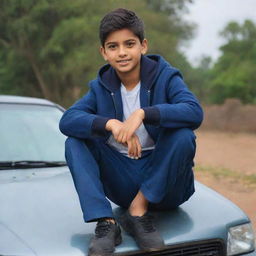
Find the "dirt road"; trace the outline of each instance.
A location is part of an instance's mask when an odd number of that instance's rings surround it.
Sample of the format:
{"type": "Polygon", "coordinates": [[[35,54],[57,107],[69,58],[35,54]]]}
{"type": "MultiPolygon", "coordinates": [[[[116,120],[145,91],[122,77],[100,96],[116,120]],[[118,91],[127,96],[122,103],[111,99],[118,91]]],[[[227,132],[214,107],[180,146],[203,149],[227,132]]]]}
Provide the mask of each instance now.
{"type": "MultiPolygon", "coordinates": [[[[199,130],[196,134],[197,136],[197,151],[195,161],[198,166],[204,167],[204,169],[224,168],[230,170],[234,173],[239,173],[243,175],[249,175],[256,174],[256,135],[243,133],[239,134],[219,132],[208,132],[199,130]]],[[[249,186],[241,179],[229,177],[228,178],[222,177],[217,177],[211,174],[211,171],[196,171],[195,173],[197,180],[209,186],[234,202],[249,216],[252,222],[256,231],[256,190],[255,186],[249,186]]]]}

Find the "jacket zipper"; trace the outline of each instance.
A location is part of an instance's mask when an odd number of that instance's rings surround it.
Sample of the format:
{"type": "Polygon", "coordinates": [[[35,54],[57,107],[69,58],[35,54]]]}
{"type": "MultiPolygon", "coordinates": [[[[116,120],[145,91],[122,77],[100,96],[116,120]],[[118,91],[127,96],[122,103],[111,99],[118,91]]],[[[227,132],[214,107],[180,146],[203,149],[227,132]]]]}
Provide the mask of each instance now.
{"type": "Polygon", "coordinates": [[[115,93],[111,92],[111,95],[113,102],[115,110],[115,116],[117,119],[117,110],[116,103],[114,98],[114,94],[115,93]]]}
{"type": "MultiPolygon", "coordinates": [[[[116,104],[114,98],[114,93],[112,92],[110,93],[113,101],[115,112],[115,116],[117,119],[117,111],[116,104]]],[[[105,143],[107,144],[108,140],[111,135],[110,135],[105,139],[105,143]]]]}
{"type": "Polygon", "coordinates": [[[150,97],[151,91],[149,90],[147,91],[148,101],[148,106],[150,106],[150,97]]]}

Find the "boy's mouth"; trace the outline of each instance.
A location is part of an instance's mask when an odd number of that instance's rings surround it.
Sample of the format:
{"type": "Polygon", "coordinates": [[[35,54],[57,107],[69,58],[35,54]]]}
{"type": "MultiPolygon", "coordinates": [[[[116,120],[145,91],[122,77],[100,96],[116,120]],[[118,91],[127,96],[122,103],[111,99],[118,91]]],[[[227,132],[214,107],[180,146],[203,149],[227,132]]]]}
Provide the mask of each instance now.
{"type": "Polygon", "coordinates": [[[126,59],[124,60],[118,60],[117,63],[124,64],[128,63],[130,60],[131,59],[126,59]]]}

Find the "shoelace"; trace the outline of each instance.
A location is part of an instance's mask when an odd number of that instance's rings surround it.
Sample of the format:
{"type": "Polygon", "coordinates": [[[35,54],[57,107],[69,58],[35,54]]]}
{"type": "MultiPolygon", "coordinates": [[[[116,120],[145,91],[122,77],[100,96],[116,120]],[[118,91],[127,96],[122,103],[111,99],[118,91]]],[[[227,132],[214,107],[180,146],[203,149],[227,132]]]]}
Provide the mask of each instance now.
{"type": "Polygon", "coordinates": [[[142,226],[145,231],[145,232],[149,233],[150,232],[154,232],[156,229],[153,224],[153,216],[149,215],[145,215],[141,217],[138,217],[138,221],[140,222],[142,226]]]}
{"type": "Polygon", "coordinates": [[[97,224],[95,231],[96,237],[99,238],[106,236],[110,230],[111,226],[111,225],[112,224],[107,221],[99,221],[97,224]]]}

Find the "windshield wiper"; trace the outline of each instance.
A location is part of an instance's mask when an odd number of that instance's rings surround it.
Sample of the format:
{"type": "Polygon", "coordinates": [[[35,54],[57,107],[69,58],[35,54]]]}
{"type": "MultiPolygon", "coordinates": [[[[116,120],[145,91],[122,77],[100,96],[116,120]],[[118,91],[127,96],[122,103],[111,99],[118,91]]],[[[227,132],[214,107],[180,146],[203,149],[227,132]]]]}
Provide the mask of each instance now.
{"type": "Polygon", "coordinates": [[[38,168],[49,167],[66,166],[66,162],[64,161],[30,161],[24,160],[26,161],[0,161],[0,169],[13,169],[38,168]]]}

